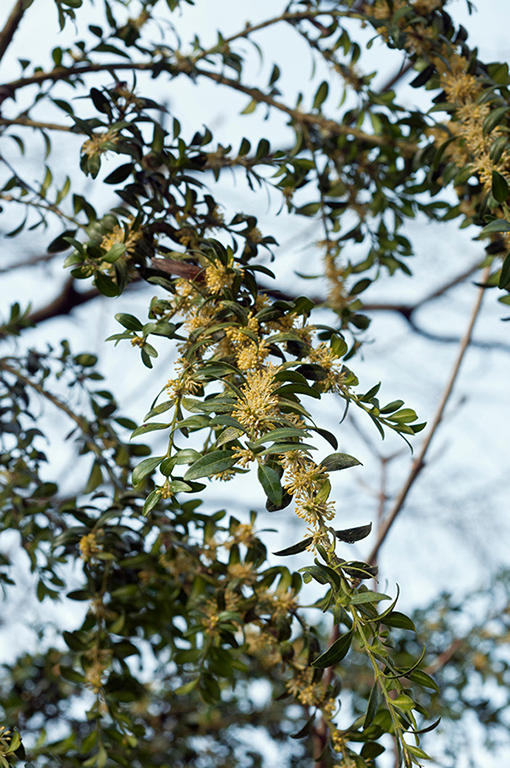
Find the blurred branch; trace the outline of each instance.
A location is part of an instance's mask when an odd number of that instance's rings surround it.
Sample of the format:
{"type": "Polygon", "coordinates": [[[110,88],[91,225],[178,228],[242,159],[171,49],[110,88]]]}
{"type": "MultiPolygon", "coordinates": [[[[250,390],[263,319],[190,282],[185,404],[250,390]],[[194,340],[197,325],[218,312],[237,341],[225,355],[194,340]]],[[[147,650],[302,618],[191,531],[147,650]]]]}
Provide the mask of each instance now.
{"type": "MultiPolygon", "coordinates": [[[[415,315],[417,311],[436,299],[445,295],[449,290],[462,283],[480,268],[480,262],[478,262],[454,277],[413,304],[405,304],[393,302],[367,302],[360,308],[360,312],[393,312],[402,317],[414,333],[432,341],[445,344],[458,344],[462,341],[460,336],[439,334],[429,331],[416,321],[415,315]]],[[[495,349],[506,352],[510,352],[510,344],[501,341],[483,340],[471,340],[470,344],[473,348],[490,349],[495,349]]],[[[271,288],[264,286],[260,286],[263,292],[276,300],[292,301],[296,299],[298,294],[271,288]]],[[[316,305],[324,305],[326,301],[325,297],[309,296],[316,305]]]]}
{"type": "Polygon", "coordinates": [[[75,289],[75,282],[73,278],[69,278],[65,283],[61,292],[54,300],[44,307],[31,313],[28,318],[29,322],[35,325],[50,319],[60,316],[70,314],[73,309],[101,295],[97,289],[93,288],[83,292],[80,292],[75,289]]]}
{"type": "Polygon", "coordinates": [[[438,655],[434,661],[423,670],[432,675],[438,670],[447,664],[459,649],[465,642],[465,638],[455,638],[450,644],[442,653],[438,655]]]}
{"type": "Polygon", "coordinates": [[[20,116],[20,117],[8,119],[9,118],[0,118],[0,126],[6,126],[17,125],[35,128],[35,129],[48,130],[52,130],[64,132],[73,132],[77,133],[80,131],[75,131],[73,127],[60,124],[36,121],[24,116],[20,116]]]}
{"type": "Polygon", "coordinates": [[[413,462],[409,474],[396,499],[392,508],[383,521],[380,527],[377,540],[367,560],[368,564],[375,563],[378,553],[399,513],[402,509],[409,493],[424,465],[424,460],[432,440],[443,418],[445,408],[451,395],[465,355],[471,341],[472,333],[480,312],[485,291],[484,285],[489,277],[491,267],[487,266],[484,270],[481,280],[482,286],[478,290],[477,295],[465,333],[461,341],[453,368],[442,395],[434,418],[420,450],[413,462]]]}
{"type": "Polygon", "coordinates": [[[0,268],[0,274],[11,272],[15,270],[37,265],[42,263],[46,263],[61,255],[56,253],[46,253],[42,254],[39,254],[23,261],[17,261],[6,266],[0,268]]]}
{"type": "Polygon", "coordinates": [[[34,0],[16,0],[10,15],[4,27],[0,33],[0,61],[1,61],[13,38],[26,11],[30,6],[34,0]]]}

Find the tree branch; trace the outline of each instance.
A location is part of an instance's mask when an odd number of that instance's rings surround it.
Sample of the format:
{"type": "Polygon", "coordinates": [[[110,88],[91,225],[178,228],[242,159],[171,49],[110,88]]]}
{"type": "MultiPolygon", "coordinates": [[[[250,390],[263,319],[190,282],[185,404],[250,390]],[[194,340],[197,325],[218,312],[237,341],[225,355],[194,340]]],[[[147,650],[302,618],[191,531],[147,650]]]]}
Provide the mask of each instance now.
{"type": "MultiPolygon", "coordinates": [[[[459,349],[449,378],[439,402],[437,410],[426,437],[418,454],[413,462],[408,476],[395,500],[394,505],[383,521],[379,529],[377,540],[367,560],[370,565],[375,562],[377,555],[398,515],[402,509],[409,493],[416,479],[424,466],[424,460],[433,438],[443,418],[444,411],[452,392],[459,373],[462,362],[471,341],[472,333],[480,312],[485,291],[485,287],[480,287],[471,314],[466,331],[460,343],[459,349]]],[[[490,267],[484,269],[481,282],[485,283],[489,277],[490,267]]]]}
{"type": "Polygon", "coordinates": [[[386,147],[399,147],[404,154],[413,154],[417,148],[414,143],[406,141],[388,139],[388,137],[369,134],[358,128],[318,115],[291,108],[259,90],[258,88],[246,86],[237,81],[218,73],[196,68],[194,71],[197,75],[205,77],[243,93],[260,103],[264,103],[288,115],[297,122],[307,125],[319,126],[335,135],[340,134],[348,135],[373,146],[386,147]]]}
{"type": "Polygon", "coordinates": [[[52,130],[64,132],[74,132],[79,133],[71,126],[66,126],[61,124],[51,123],[47,123],[33,120],[24,116],[14,118],[0,118],[0,126],[5,126],[18,125],[30,127],[43,130],[52,130]]]}
{"type": "Polygon", "coordinates": [[[97,289],[93,288],[83,292],[76,291],[75,286],[75,282],[73,278],[69,278],[64,285],[63,290],[54,300],[44,307],[31,313],[26,320],[34,325],[56,317],[70,314],[73,309],[101,295],[97,289]]]}
{"type": "Polygon", "coordinates": [[[16,0],[10,15],[4,27],[0,33],[0,61],[1,61],[13,38],[26,11],[30,6],[34,0],[16,0]]]}

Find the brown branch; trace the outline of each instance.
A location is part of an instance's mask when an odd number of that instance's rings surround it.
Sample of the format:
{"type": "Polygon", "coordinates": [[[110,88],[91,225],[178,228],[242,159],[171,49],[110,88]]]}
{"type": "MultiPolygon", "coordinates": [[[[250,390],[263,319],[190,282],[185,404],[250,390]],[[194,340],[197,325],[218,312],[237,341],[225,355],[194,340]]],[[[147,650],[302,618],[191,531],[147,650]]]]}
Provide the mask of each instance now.
{"type": "Polygon", "coordinates": [[[64,80],[69,80],[74,77],[79,78],[84,74],[91,73],[101,73],[105,72],[112,73],[115,71],[151,71],[157,67],[156,62],[119,62],[102,64],[95,64],[91,63],[85,64],[81,63],[70,67],[56,67],[48,71],[38,71],[31,75],[0,85],[0,103],[7,98],[13,97],[17,90],[33,84],[40,84],[47,81],[56,82],[64,80]]]}
{"type": "Polygon", "coordinates": [[[10,365],[5,358],[0,359],[0,369],[1,369],[17,378],[17,379],[37,392],[62,411],[79,426],[80,430],[88,437],[88,421],[83,417],[78,415],[64,402],[47,390],[39,383],[34,381],[13,366],[10,365]]]}
{"type": "Polygon", "coordinates": [[[60,131],[63,132],[72,132],[78,133],[80,132],[73,127],[60,124],[36,121],[24,116],[14,118],[0,118],[0,126],[6,126],[17,125],[31,127],[35,129],[60,131]]]}
{"type": "Polygon", "coordinates": [[[34,325],[56,317],[70,314],[73,309],[101,295],[95,287],[84,292],[78,292],[75,288],[75,282],[73,278],[69,278],[64,285],[63,290],[54,300],[44,307],[31,313],[26,320],[34,325]]]}
{"type": "Polygon", "coordinates": [[[28,7],[32,4],[33,0],[16,0],[10,15],[4,27],[0,33],[0,61],[1,61],[11,42],[28,7]]]}
{"type": "MultiPolygon", "coordinates": [[[[204,77],[243,93],[261,103],[265,103],[274,108],[288,115],[297,122],[307,125],[317,125],[335,134],[346,134],[371,145],[381,147],[398,146],[403,153],[412,154],[416,149],[416,144],[405,141],[391,140],[385,137],[368,134],[358,128],[337,122],[331,119],[294,109],[280,102],[256,88],[246,86],[239,82],[220,74],[197,68],[193,68],[190,74],[204,77]]],[[[83,74],[120,71],[157,71],[158,63],[152,62],[142,62],[95,64],[82,64],[71,67],[57,67],[49,71],[37,72],[32,75],[4,84],[0,86],[0,102],[14,95],[17,90],[32,84],[39,84],[48,80],[55,82],[81,77],[83,74]]],[[[184,73],[184,69],[175,66],[175,74],[184,73]]]]}
{"type": "Polygon", "coordinates": [[[319,126],[335,135],[342,134],[350,136],[374,146],[385,147],[399,147],[404,154],[413,154],[417,147],[413,142],[393,140],[383,136],[368,134],[360,129],[322,116],[309,113],[289,107],[263,92],[257,88],[246,86],[237,81],[218,73],[196,68],[194,74],[208,78],[219,84],[225,85],[250,97],[260,103],[264,103],[288,115],[298,123],[306,125],[319,126]]]}
{"type": "Polygon", "coordinates": [[[431,675],[432,675],[439,669],[446,665],[451,659],[463,644],[466,640],[457,638],[453,640],[447,648],[440,654],[436,658],[433,662],[426,667],[424,671],[431,675]]]}
{"type": "MultiPolygon", "coordinates": [[[[395,500],[392,508],[385,518],[379,530],[377,540],[367,560],[369,564],[375,562],[377,555],[398,515],[402,509],[409,493],[424,465],[424,460],[431,443],[443,418],[445,408],[451,395],[458,376],[463,359],[470,344],[473,330],[480,312],[485,291],[485,287],[480,287],[471,314],[466,331],[460,343],[459,349],[449,378],[442,395],[434,418],[420,450],[413,462],[408,476],[395,500]]],[[[482,285],[488,280],[490,272],[490,267],[485,267],[482,277],[482,285]]]]}
{"type": "Polygon", "coordinates": [[[380,88],[379,93],[385,93],[391,89],[408,73],[413,66],[414,62],[411,61],[403,62],[403,63],[399,70],[380,88]]]}

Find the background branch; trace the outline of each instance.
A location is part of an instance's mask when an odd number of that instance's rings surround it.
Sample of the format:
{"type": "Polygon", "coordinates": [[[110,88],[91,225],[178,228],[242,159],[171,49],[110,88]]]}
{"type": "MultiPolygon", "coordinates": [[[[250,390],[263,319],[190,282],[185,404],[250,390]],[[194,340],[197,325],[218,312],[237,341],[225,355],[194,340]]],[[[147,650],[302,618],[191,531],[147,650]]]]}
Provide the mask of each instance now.
{"type": "Polygon", "coordinates": [[[4,27],[0,33],[0,61],[1,61],[17,30],[25,12],[29,8],[33,1],[34,0],[16,0],[10,15],[4,27]]]}
{"type": "MultiPolygon", "coordinates": [[[[481,308],[485,291],[485,287],[480,287],[472,311],[466,331],[461,341],[453,368],[442,395],[434,418],[420,450],[413,462],[409,474],[396,499],[392,508],[383,521],[379,529],[377,540],[367,560],[369,564],[374,563],[379,551],[399,513],[402,509],[409,493],[424,464],[424,460],[432,440],[443,418],[444,411],[452,392],[459,373],[462,362],[470,343],[473,330],[481,308]]],[[[483,285],[488,280],[490,273],[490,266],[484,269],[481,281],[483,285]]]]}

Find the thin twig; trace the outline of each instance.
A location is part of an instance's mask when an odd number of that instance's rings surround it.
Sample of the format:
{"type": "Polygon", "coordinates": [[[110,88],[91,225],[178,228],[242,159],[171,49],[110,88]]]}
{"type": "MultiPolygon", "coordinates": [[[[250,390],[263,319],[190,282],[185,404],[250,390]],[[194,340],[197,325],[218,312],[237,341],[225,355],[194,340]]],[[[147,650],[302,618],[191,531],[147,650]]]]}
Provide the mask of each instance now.
{"type": "Polygon", "coordinates": [[[238,81],[221,74],[197,68],[193,71],[197,75],[205,77],[243,93],[259,103],[264,103],[288,115],[299,124],[319,126],[335,135],[341,134],[351,136],[372,146],[387,147],[399,147],[400,151],[406,155],[414,154],[417,148],[416,143],[405,140],[396,140],[383,136],[369,134],[359,128],[335,121],[326,117],[305,112],[290,107],[257,88],[246,86],[238,81]]]}
{"type": "MultiPolygon", "coordinates": [[[[377,555],[398,515],[402,509],[409,493],[424,464],[424,460],[432,440],[443,418],[444,411],[452,392],[459,373],[462,362],[470,343],[473,330],[480,312],[485,291],[485,287],[479,287],[473,308],[466,331],[460,343],[456,359],[442,395],[434,418],[420,450],[413,462],[408,476],[395,500],[393,507],[385,518],[379,530],[377,540],[367,560],[369,564],[375,562],[377,555]]],[[[488,280],[490,272],[489,266],[484,269],[481,281],[482,285],[488,280]]]]}

